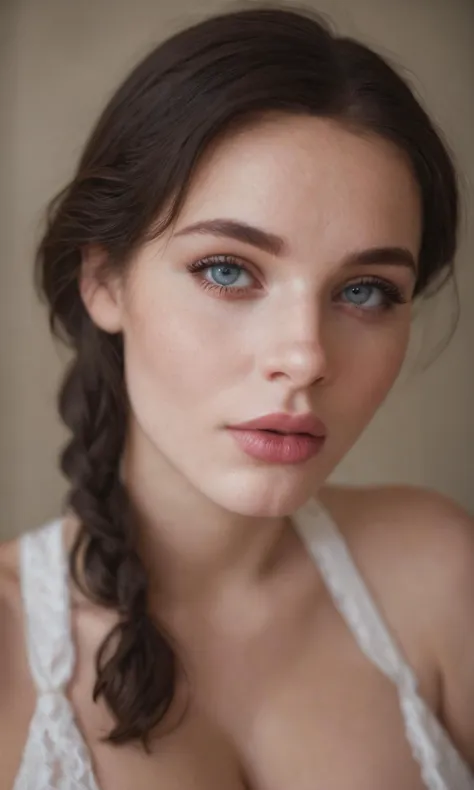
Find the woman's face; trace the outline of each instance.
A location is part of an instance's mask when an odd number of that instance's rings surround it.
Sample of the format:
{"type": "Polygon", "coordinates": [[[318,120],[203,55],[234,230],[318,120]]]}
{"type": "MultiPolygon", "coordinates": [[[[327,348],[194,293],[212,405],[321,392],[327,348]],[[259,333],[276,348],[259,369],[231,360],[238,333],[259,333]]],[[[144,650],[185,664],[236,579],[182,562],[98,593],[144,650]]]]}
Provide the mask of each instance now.
{"type": "Polygon", "coordinates": [[[403,361],[409,335],[411,304],[421,232],[421,209],[417,185],[401,153],[382,139],[357,136],[328,120],[306,117],[273,118],[217,144],[203,159],[178,220],[165,236],[143,247],[133,263],[130,275],[118,288],[98,292],[88,306],[98,325],[124,333],[126,380],[131,406],[130,438],[136,455],[143,454],[158,487],[167,485],[167,471],[225,509],[246,515],[273,516],[288,514],[315,493],[362,432],[390,390],[403,361]],[[262,461],[246,454],[227,426],[275,413],[313,414],[325,424],[326,437],[317,455],[296,463],[262,461]],[[259,229],[244,234],[238,225],[259,229]],[[191,228],[213,221],[213,228],[191,228]]]}

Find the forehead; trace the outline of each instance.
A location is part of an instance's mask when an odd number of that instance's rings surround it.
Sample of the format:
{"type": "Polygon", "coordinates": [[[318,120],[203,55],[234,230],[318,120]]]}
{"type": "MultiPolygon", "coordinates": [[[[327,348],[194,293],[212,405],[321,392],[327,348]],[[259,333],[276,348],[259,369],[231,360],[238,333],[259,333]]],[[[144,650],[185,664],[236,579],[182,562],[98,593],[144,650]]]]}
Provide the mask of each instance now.
{"type": "Polygon", "coordinates": [[[264,227],[287,238],[290,244],[301,249],[307,244],[326,243],[346,248],[354,245],[393,244],[408,246],[416,255],[421,233],[421,213],[419,189],[404,154],[388,141],[374,135],[363,135],[350,131],[334,121],[322,118],[285,116],[269,119],[223,139],[205,154],[194,176],[177,224],[181,227],[190,222],[224,216],[264,227]]]}

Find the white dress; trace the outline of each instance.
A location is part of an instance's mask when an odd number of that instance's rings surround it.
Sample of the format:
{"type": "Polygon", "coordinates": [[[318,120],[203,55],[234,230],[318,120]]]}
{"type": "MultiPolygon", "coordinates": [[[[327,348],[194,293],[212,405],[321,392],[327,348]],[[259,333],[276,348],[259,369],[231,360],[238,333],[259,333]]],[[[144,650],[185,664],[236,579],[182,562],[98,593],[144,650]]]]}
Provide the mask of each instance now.
{"type": "MultiPolygon", "coordinates": [[[[38,697],[19,771],[13,790],[100,790],[95,780],[91,757],[75,721],[74,711],[64,692],[73,672],[75,650],[71,633],[67,557],[63,544],[61,520],[56,520],[20,538],[20,568],[29,662],[38,697]]],[[[316,564],[339,611],[364,654],[396,685],[407,738],[427,790],[474,790],[474,777],[450,740],[448,734],[418,694],[416,678],[387,629],[351,557],[336,524],[316,500],[310,499],[293,517],[294,524],[316,564]]]]}

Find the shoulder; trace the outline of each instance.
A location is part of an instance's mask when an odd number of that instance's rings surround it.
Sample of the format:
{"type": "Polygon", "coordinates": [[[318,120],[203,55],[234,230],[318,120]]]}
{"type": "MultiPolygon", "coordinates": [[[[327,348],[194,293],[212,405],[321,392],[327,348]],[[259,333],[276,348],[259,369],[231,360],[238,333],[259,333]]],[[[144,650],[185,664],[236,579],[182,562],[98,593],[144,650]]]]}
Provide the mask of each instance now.
{"type": "Polygon", "coordinates": [[[439,493],[408,486],[384,486],[373,488],[350,488],[334,486],[323,490],[320,499],[338,524],[362,573],[382,610],[415,665],[432,667],[439,677],[439,714],[461,752],[474,764],[474,599],[474,519],[454,501],[439,493]]]}
{"type": "Polygon", "coordinates": [[[16,539],[0,544],[0,616],[2,623],[21,605],[21,596],[19,574],[19,539],[16,539]]]}
{"type": "Polygon", "coordinates": [[[23,610],[19,574],[19,540],[15,539],[0,545],[0,627],[2,635],[1,642],[2,648],[0,652],[0,698],[3,685],[9,684],[9,673],[13,664],[11,659],[19,640],[19,635],[22,629],[23,621],[23,610]]]}
{"type": "Polygon", "coordinates": [[[474,520],[464,509],[451,499],[433,491],[409,486],[393,485],[370,488],[328,487],[322,492],[321,500],[331,512],[351,547],[364,565],[374,564],[388,571],[387,564],[396,572],[403,571],[405,582],[413,581],[418,587],[422,578],[432,601],[438,600],[449,605],[450,596],[454,596],[458,606],[461,599],[469,599],[474,592],[474,520]]]}
{"type": "Polygon", "coordinates": [[[19,766],[28,728],[34,709],[36,693],[29,669],[26,648],[24,613],[19,570],[20,541],[16,539],[0,545],[0,742],[4,748],[0,749],[0,788],[12,788],[19,766]]]}

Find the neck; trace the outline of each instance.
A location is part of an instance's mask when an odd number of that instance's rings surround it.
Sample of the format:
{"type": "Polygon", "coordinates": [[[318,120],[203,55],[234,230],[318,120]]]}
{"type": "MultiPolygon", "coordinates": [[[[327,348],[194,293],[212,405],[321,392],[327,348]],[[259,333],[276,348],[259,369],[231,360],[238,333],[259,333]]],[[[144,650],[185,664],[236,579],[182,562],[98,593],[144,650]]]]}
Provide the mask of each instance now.
{"type": "Polygon", "coordinates": [[[199,492],[163,459],[153,457],[152,464],[128,446],[123,462],[122,476],[135,510],[139,532],[138,546],[148,571],[152,596],[159,594],[160,599],[168,602],[188,600],[208,594],[213,589],[220,589],[227,583],[254,586],[268,577],[285,548],[291,531],[289,519],[251,517],[229,512],[199,492]]]}

